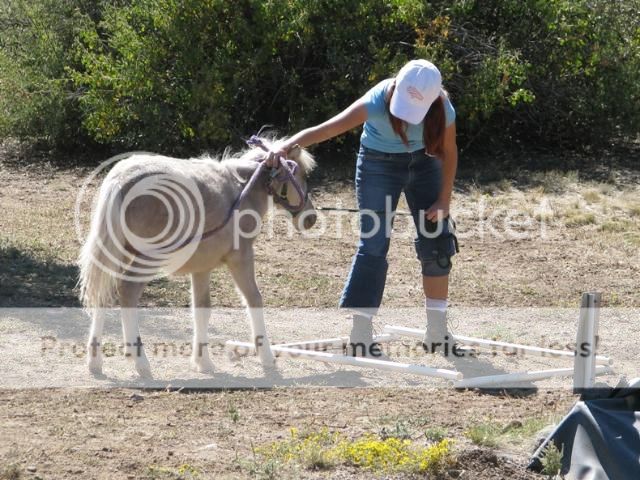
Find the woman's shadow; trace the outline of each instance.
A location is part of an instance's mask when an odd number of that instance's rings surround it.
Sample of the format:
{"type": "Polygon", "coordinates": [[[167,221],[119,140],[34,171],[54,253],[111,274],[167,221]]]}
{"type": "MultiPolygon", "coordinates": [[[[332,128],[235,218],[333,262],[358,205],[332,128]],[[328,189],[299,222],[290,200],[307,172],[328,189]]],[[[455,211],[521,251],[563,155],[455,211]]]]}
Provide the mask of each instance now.
{"type": "MultiPolygon", "coordinates": [[[[491,351],[485,351],[475,348],[462,348],[459,355],[450,354],[447,358],[452,363],[455,370],[463,374],[464,380],[481,377],[505,375],[509,373],[503,369],[497,368],[490,359],[496,356],[499,353],[491,351]]],[[[470,388],[482,394],[495,395],[505,395],[516,396],[520,397],[534,395],[538,389],[534,383],[530,381],[522,381],[518,382],[511,381],[505,382],[504,386],[478,387],[472,387],[470,388]]],[[[467,389],[465,386],[460,389],[467,389]]]]}

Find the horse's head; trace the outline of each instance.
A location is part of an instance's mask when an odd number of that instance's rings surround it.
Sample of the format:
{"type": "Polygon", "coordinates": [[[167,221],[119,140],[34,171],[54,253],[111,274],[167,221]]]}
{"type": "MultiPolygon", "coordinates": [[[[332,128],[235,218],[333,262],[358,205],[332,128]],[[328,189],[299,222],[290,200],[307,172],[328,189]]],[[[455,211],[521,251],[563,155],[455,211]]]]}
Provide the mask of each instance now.
{"type": "Polygon", "coordinates": [[[308,191],[307,176],[315,166],[315,161],[312,155],[304,149],[296,145],[289,152],[287,161],[283,161],[280,167],[272,172],[269,182],[269,189],[277,205],[292,213],[292,221],[296,229],[300,231],[312,228],[317,219],[316,213],[308,191]]]}

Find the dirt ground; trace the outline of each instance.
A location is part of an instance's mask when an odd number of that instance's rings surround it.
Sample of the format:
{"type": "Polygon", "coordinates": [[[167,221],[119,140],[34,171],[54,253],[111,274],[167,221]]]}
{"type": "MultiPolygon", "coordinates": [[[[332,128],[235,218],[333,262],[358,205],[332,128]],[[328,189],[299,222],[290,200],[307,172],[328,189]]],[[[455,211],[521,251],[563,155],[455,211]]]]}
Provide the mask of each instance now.
{"type": "MultiPolygon", "coordinates": [[[[505,430],[513,423],[535,420],[540,427],[558,420],[575,401],[568,379],[538,383],[538,389],[498,393],[464,392],[400,375],[285,361],[284,380],[269,389],[246,389],[252,383],[228,385],[239,389],[220,390],[215,378],[254,380],[262,374],[254,358],[231,364],[219,352],[213,381],[186,371],[187,358],[151,358],[158,382],[152,390],[139,388],[126,362],[116,355],[105,360],[106,378],[90,378],[78,356],[42,351],[42,335],[57,335],[59,344],[82,343],[88,327],[86,319],[76,322],[28,323],[29,308],[78,307],[75,260],[79,246],[74,230],[74,204],[79,187],[88,172],[83,168],[62,170],[45,163],[30,163],[6,154],[0,165],[0,298],[0,354],[7,359],[0,366],[0,478],[298,478],[302,477],[365,478],[388,476],[343,465],[328,471],[313,471],[296,464],[271,464],[255,452],[255,447],[288,438],[290,427],[314,429],[325,427],[353,438],[402,425],[414,441],[426,443],[425,430],[440,428],[453,440],[457,463],[443,478],[540,478],[524,470],[537,433],[524,429],[520,436],[497,435],[497,444],[484,445],[468,433],[482,424],[505,430]],[[190,381],[210,390],[205,391],[179,390],[190,381]]],[[[452,274],[450,299],[456,333],[547,346],[574,340],[576,309],[582,291],[603,291],[605,308],[601,319],[602,353],[613,358],[619,373],[634,376],[637,330],[640,211],[638,176],[634,171],[621,169],[597,176],[567,172],[506,172],[504,181],[488,182],[479,175],[466,175],[457,183],[453,213],[459,222],[460,251],[452,274]]],[[[348,333],[345,315],[329,313],[336,306],[356,241],[352,214],[334,216],[328,211],[323,235],[287,237],[283,219],[274,220],[274,237],[263,233],[256,245],[257,276],[267,306],[273,313],[269,326],[276,341],[348,333]],[[301,325],[300,310],[305,318],[317,317],[313,324],[301,325]]],[[[389,260],[390,268],[383,302],[387,316],[377,321],[378,328],[389,321],[420,328],[421,285],[407,217],[397,219],[389,260]]],[[[154,340],[189,341],[189,290],[186,278],[158,280],[148,287],[142,300],[145,307],[177,310],[172,324],[159,317],[143,326],[143,334],[154,340]]],[[[229,322],[222,311],[211,322],[211,333],[215,339],[241,338],[248,330],[229,276],[221,270],[212,275],[212,301],[216,309],[229,309],[229,322]]],[[[352,183],[331,180],[325,172],[311,178],[316,207],[354,207],[352,183]]],[[[505,371],[538,365],[537,360],[502,357],[481,360],[483,368],[505,371]]],[[[115,321],[107,326],[107,336],[117,343],[119,327],[115,321]]],[[[618,376],[607,376],[604,381],[615,384],[618,376]]]]}
{"type": "MultiPolygon", "coordinates": [[[[456,440],[460,455],[458,465],[444,478],[489,479],[532,479],[540,476],[524,471],[524,454],[530,443],[508,445],[499,450],[476,446],[466,439],[463,432],[476,423],[489,419],[504,426],[527,417],[564,413],[572,402],[572,398],[559,392],[540,392],[531,397],[521,398],[439,390],[430,392],[413,389],[324,389],[319,390],[297,389],[197,393],[151,392],[124,390],[23,390],[3,392],[0,398],[3,441],[0,446],[0,456],[5,464],[17,463],[28,478],[180,478],[178,472],[186,464],[194,478],[227,478],[266,477],[265,472],[260,472],[260,460],[254,460],[253,447],[288,437],[290,427],[336,430],[353,437],[391,427],[399,418],[411,422],[409,434],[418,439],[426,428],[440,427],[456,440]]],[[[372,478],[372,472],[348,468],[326,472],[315,472],[284,465],[273,478],[372,478]]]]}

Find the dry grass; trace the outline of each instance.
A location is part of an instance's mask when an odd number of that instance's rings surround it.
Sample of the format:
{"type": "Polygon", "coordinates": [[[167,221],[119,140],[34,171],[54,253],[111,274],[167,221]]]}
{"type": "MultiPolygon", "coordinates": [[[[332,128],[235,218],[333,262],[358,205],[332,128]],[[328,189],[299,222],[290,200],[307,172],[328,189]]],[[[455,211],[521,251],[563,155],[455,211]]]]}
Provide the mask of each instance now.
{"type": "Polygon", "coordinates": [[[532,443],[538,433],[546,427],[555,423],[559,418],[556,416],[543,416],[541,417],[530,417],[523,420],[514,420],[505,425],[494,421],[488,421],[472,425],[464,434],[475,444],[488,447],[502,447],[509,444],[512,448],[516,445],[527,445],[532,443]]]}
{"type": "Polygon", "coordinates": [[[0,470],[0,480],[19,480],[23,478],[21,469],[19,465],[15,464],[10,464],[0,470]]]}
{"type": "MultiPolygon", "coordinates": [[[[319,429],[325,426],[355,439],[372,432],[438,441],[445,437],[454,438],[461,463],[478,478],[532,478],[503,464],[488,468],[486,459],[465,454],[472,441],[465,433],[477,430],[473,437],[493,439],[503,449],[523,455],[521,440],[529,438],[537,420],[550,412],[563,412],[575,399],[565,392],[543,392],[531,398],[491,397],[462,392],[376,389],[362,391],[291,389],[285,390],[187,395],[161,392],[148,394],[143,402],[130,405],[128,391],[72,391],[0,392],[0,436],[10,441],[0,443],[0,459],[6,466],[3,475],[19,475],[34,461],[33,452],[49,451],[50,461],[41,463],[46,478],[112,478],[115,471],[126,471],[138,478],[299,478],[300,471],[288,471],[277,461],[255,462],[252,446],[282,440],[291,426],[319,429]],[[498,433],[484,423],[500,427],[498,433]],[[521,427],[511,422],[523,418],[521,427]]],[[[637,288],[640,240],[640,189],[635,184],[605,184],[580,181],[577,173],[563,174],[556,171],[532,174],[529,183],[502,181],[487,185],[459,183],[452,208],[459,224],[461,249],[451,276],[451,303],[457,306],[576,306],[581,291],[596,289],[603,291],[608,305],[640,306],[640,292],[637,288]]],[[[6,168],[0,165],[0,306],[77,306],[75,286],[77,270],[74,264],[79,246],[74,234],[73,205],[84,172],[6,168]]],[[[258,278],[267,306],[334,307],[338,301],[358,236],[348,229],[351,213],[341,223],[345,235],[338,237],[335,222],[320,238],[283,237],[284,225],[275,225],[279,236],[259,239],[256,248],[258,278]]],[[[403,228],[400,217],[389,255],[390,266],[384,300],[385,306],[415,306],[423,302],[419,265],[415,258],[411,232],[403,228]]],[[[188,278],[167,278],[153,282],[142,297],[145,305],[180,306],[189,304],[188,278]]],[[[353,188],[349,183],[316,184],[313,192],[316,205],[354,207],[353,188]]],[[[240,306],[228,274],[223,269],[214,273],[211,284],[214,306],[240,306]]],[[[339,473],[345,478],[370,478],[370,474],[342,467],[339,473]]],[[[479,333],[509,340],[515,335],[506,328],[479,333]]],[[[311,465],[324,461],[311,455],[311,465]]]]}
{"type": "MultiPolygon", "coordinates": [[[[458,222],[461,249],[451,276],[451,301],[457,305],[524,306],[542,304],[546,306],[574,306],[577,292],[594,287],[606,292],[616,292],[622,305],[640,305],[640,293],[633,285],[638,259],[633,253],[640,243],[640,193],[637,186],[580,182],[573,171],[566,175],[553,171],[533,174],[529,183],[502,181],[486,185],[460,183],[461,189],[455,193],[453,213],[458,222]]],[[[85,173],[81,171],[45,171],[37,173],[0,169],[3,190],[0,194],[0,266],[4,272],[0,288],[0,305],[77,305],[75,286],[77,271],[74,263],[79,247],[75,232],[73,210],[77,191],[85,173]]],[[[334,307],[339,297],[357,241],[355,214],[346,213],[339,222],[329,213],[325,234],[316,238],[286,237],[287,227],[280,218],[274,223],[275,237],[258,239],[256,251],[258,280],[268,306],[334,307]]],[[[390,266],[384,304],[388,306],[408,306],[420,301],[419,265],[415,258],[410,220],[406,217],[398,217],[389,255],[390,266]]],[[[145,291],[142,303],[152,306],[186,306],[190,303],[188,278],[168,278],[153,282],[145,291]]],[[[344,183],[315,185],[313,192],[316,205],[354,207],[352,185],[344,183]]],[[[211,283],[213,304],[219,306],[240,306],[239,301],[226,270],[217,270],[211,283]]],[[[402,201],[399,209],[406,211],[406,204],[402,201]]],[[[85,225],[88,219],[85,212],[82,220],[85,225]]]]}

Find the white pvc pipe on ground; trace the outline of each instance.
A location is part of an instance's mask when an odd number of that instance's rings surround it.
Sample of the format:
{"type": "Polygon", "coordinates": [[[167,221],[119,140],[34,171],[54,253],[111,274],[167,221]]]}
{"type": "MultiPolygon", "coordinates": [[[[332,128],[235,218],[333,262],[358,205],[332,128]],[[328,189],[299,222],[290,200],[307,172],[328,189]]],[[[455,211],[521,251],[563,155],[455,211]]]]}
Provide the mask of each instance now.
{"type": "MultiPolygon", "coordinates": [[[[447,379],[455,381],[463,378],[462,373],[456,371],[429,367],[425,366],[388,361],[370,358],[355,357],[317,351],[287,347],[279,345],[272,345],[271,350],[278,356],[286,355],[287,357],[318,361],[326,363],[330,363],[375,369],[386,371],[447,379]]],[[[249,351],[255,351],[254,345],[248,342],[231,341],[227,341],[226,346],[233,348],[240,348],[249,351]]]]}
{"type": "MultiPolygon", "coordinates": [[[[344,348],[348,345],[349,337],[334,337],[336,338],[323,339],[295,342],[276,344],[272,344],[272,351],[274,346],[279,346],[295,348],[299,348],[312,351],[321,351],[332,348],[344,348]]],[[[226,348],[229,349],[233,347],[237,356],[244,356],[255,353],[255,347],[248,350],[242,346],[245,342],[230,341],[226,341],[226,348]]],[[[379,335],[374,335],[374,341],[380,343],[385,343],[396,339],[395,335],[384,333],[379,335]]]]}
{"type": "MultiPolygon", "coordinates": [[[[543,370],[486,376],[466,378],[455,383],[455,388],[472,388],[503,387],[509,384],[521,382],[534,381],[561,376],[573,376],[574,372],[574,368],[562,368],[558,369],[543,370]]],[[[595,375],[600,375],[613,373],[613,369],[608,366],[600,365],[595,368],[595,375]]]]}
{"type": "MultiPolygon", "coordinates": [[[[295,348],[302,348],[306,350],[320,350],[320,347],[327,348],[342,348],[348,345],[349,341],[349,337],[335,337],[337,338],[321,339],[297,342],[283,343],[274,345],[295,348]]],[[[386,333],[379,335],[375,335],[373,338],[375,342],[381,343],[390,342],[396,338],[394,335],[386,333]]]]}
{"type": "MultiPolygon", "coordinates": [[[[569,350],[561,350],[518,344],[484,339],[459,335],[453,335],[454,339],[462,344],[485,349],[495,350],[499,349],[506,353],[516,353],[525,352],[534,356],[547,357],[564,357],[573,359],[575,356],[574,352],[569,350]]],[[[405,336],[422,339],[426,330],[406,327],[388,325],[384,327],[384,332],[398,336],[405,336]]],[[[596,363],[600,365],[612,365],[612,360],[608,357],[600,355],[596,355],[596,363]]]]}

